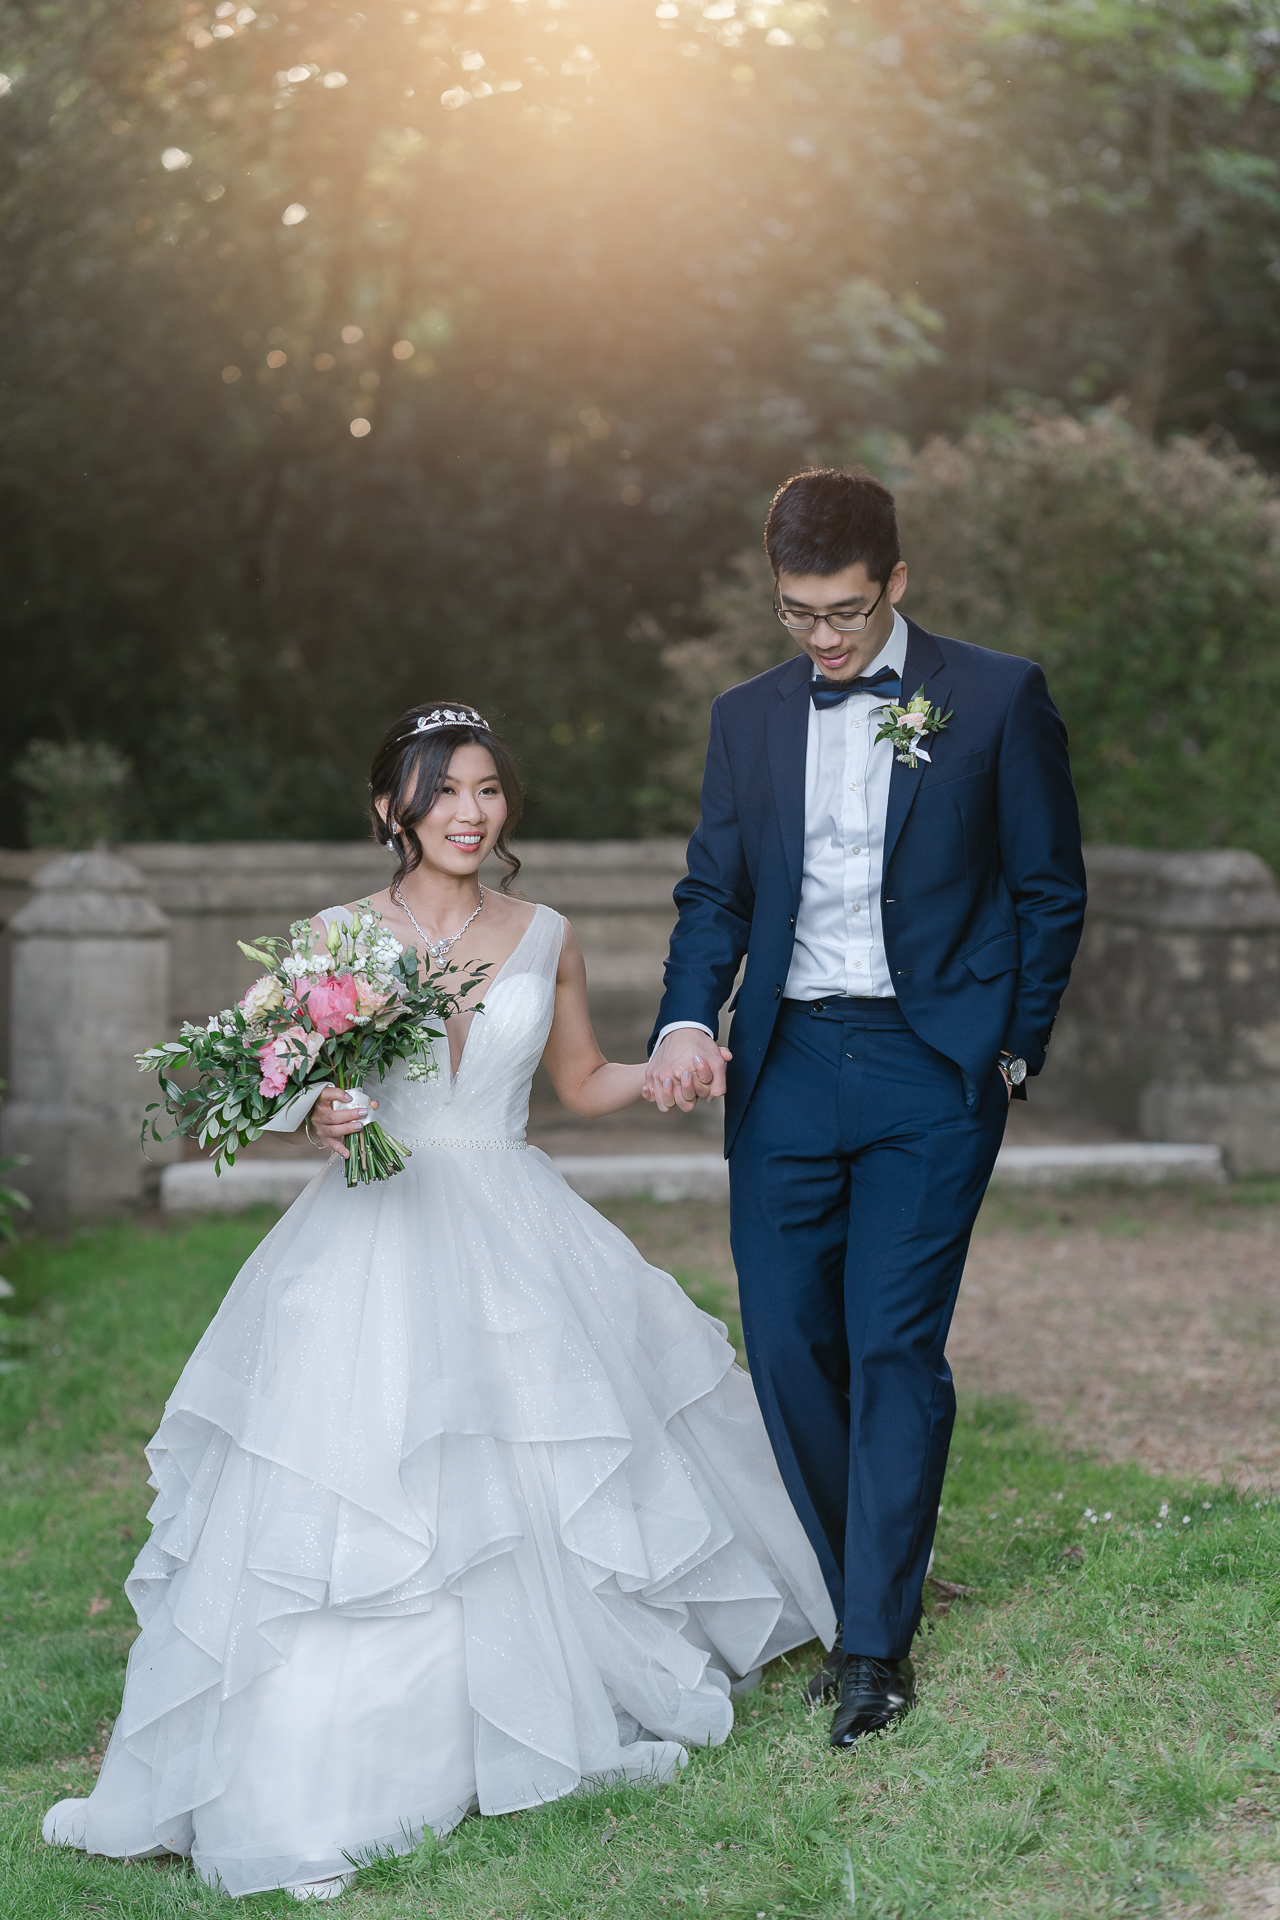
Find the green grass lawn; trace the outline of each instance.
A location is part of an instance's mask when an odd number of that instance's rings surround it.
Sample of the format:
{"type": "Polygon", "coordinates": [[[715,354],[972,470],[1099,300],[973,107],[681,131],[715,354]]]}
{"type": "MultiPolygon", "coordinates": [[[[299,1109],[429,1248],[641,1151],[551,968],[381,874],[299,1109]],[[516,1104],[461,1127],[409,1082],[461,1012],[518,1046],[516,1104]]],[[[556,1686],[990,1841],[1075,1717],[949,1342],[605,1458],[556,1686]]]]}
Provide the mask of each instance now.
{"type": "MultiPolygon", "coordinates": [[[[388,1920],[427,1914],[447,1920],[652,1920],[661,1915],[918,1917],[1224,1913],[1232,1875],[1280,1860],[1279,1505],[1209,1487],[1180,1487],[1059,1451],[1015,1406],[989,1403],[964,1407],[948,1474],[935,1575],[932,1612],[917,1647],[921,1705],[896,1732],[845,1757],[826,1748],[826,1714],[809,1714],[799,1698],[806,1657],[775,1663],[723,1749],[696,1754],[679,1784],[667,1789],[609,1789],[518,1816],[468,1821],[444,1844],[368,1868],[338,1910],[388,1920]]],[[[144,1918],[200,1912],[296,1910],[282,1894],[233,1902],[207,1891],[183,1863],[122,1865],[41,1847],[38,1820],[55,1797],[88,1790],[117,1701],[132,1621],[120,1585],[145,1534],[144,1444],[186,1355],[270,1215],[175,1224],[103,1226],[59,1244],[30,1241],[3,1261],[16,1290],[5,1348],[19,1363],[0,1375],[0,1916],[34,1920],[93,1913],[144,1918]]],[[[717,1304],[717,1272],[684,1264],[679,1276],[705,1306],[717,1304]]]]}

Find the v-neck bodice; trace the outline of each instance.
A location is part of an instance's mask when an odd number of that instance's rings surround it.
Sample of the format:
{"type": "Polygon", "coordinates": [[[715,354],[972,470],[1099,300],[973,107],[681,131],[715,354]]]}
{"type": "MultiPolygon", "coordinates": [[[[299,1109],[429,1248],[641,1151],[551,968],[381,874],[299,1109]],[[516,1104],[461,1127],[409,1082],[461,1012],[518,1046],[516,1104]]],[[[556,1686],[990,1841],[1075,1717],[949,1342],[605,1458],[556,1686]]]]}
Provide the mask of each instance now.
{"type": "MultiPolygon", "coordinates": [[[[550,1031],[564,922],[557,912],[539,904],[514,950],[484,988],[481,1007],[470,1020],[456,1074],[451,1072],[447,1036],[433,1042],[437,1072],[428,1082],[410,1080],[404,1063],[395,1064],[382,1082],[367,1083],[366,1091],[379,1102],[377,1117],[386,1130],[408,1147],[432,1145],[523,1146],[532,1080],[550,1031]]],[[[338,907],[320,916],[328,922],[345,911],[338,907]]]]}

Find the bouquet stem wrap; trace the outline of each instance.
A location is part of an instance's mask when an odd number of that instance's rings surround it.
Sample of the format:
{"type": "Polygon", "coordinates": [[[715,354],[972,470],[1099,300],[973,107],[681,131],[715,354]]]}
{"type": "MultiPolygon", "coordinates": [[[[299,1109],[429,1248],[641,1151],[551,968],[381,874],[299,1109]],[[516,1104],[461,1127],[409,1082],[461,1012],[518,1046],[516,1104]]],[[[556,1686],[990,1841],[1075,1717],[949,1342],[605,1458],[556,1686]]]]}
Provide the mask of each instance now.
{"type": "Polygon", "coordinates": [[[348,1187],[389,1178],[402,1171],[412,1151],[388,1133],[369,1113],[366,1104],[363,1128],[346,1136],[347,1158],[345,1162],[345,1179],[348,1187]]]}

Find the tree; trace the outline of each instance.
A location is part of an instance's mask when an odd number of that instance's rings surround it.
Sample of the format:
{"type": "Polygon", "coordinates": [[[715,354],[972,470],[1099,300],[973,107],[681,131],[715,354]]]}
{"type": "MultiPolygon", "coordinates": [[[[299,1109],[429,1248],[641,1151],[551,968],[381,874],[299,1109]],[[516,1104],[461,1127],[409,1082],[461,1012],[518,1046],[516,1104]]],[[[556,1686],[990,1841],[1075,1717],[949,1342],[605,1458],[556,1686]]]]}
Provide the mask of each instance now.
{"type": "MultiPolygon", "coordinates": [[[[1154,427],[1225,420],[1263,453],[1276,442],[1267,370],[1276,334],[1270,158],[1277,142],[1268,53],[1280,0],[1103,1],[1088,15],[1057,0],[780,0],[588,7],[583,0],[440,0],[356,11],[308,0],[235,7],[230,0],[15,0],[0,22],[0,212],[11,297],[0,315],[0,503],[6,762],[35,737],[107,742],[135,765],[133,832],[180,837],[357,832],[368,749],[391,714],[423,696],[474,700],[509,731],[531,777],[530,832],[625,834],[652,816],[649,717],[666,684],[656,635],[697,635],[702,584],[755,536],[772,490],[789,471],[893,436],[962,431],[976,410],[1013,391],[1072,409],[1126,391],[1154,427]]],[[[21,831],[13,786],[0,790],[0,839],[21,831]]]]}

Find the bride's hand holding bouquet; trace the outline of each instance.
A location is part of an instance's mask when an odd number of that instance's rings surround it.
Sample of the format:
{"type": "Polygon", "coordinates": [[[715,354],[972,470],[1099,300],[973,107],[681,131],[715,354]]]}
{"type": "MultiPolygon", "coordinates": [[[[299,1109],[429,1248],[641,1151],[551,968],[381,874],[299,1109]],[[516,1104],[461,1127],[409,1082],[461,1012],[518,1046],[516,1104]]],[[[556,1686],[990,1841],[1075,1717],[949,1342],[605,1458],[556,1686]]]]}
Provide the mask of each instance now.
{"type": "MultiPolygon", "coordinates": [[[[325,1088],[356,1089],[374,1073],[381,1079],[396,1061],[406,1061],[410,1079],[429,1080],[438,1072],[433,1045],[467,996],[482,983],[483,966],[462,979],[456,964],[420,974],[418,954],[395,940],[368,902],[361,902],[347,925],[333,924],[322,942],[309,920],[294,923],[287,938],[266,936],[240,950],[267,968],[237,1005],[214,1016],[202,1027],[184,1023],[180,1037],[137,1055],[140,1070],[157,1073],[162,1099],[148,1107],[142,1135],[160,1142],[182,1134],[214,1148],[215,1170],[234,1164],[237,1151],[266,1132],[300,1126],[325,1088]],[[195,1084],[181,1085],[175,1076],[195,1070],[195,1084]],[[175,1122],[166,1134],[159,1131],[161,1112],[175,1122]]],[[[347,1185],[386,1179],[403,1170],[409,1151],[370,1119],[356,1130],[346,1162],[347,1185]]]]}

